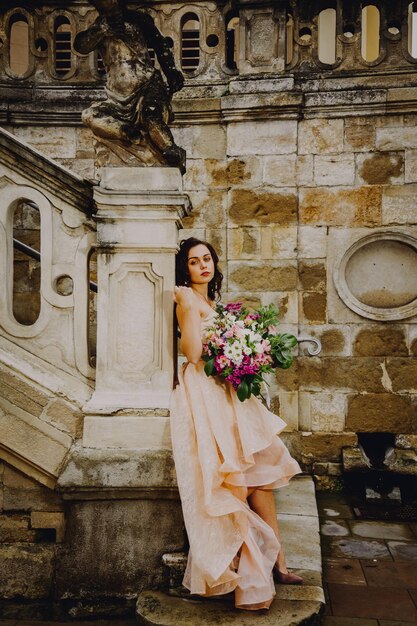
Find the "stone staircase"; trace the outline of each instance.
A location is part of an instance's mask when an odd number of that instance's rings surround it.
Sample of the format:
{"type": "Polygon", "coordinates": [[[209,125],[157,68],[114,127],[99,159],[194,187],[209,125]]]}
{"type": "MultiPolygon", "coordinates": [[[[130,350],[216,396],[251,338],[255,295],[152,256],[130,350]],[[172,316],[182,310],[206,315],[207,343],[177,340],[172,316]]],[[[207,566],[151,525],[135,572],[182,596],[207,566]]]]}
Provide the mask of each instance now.
{"type": "Polygon", "coordinates": [[[257,626],[320,625],[322,621],[324,602],[318,514],[316,505],[314,484],[311,477],[302,476],[292,480],[289,486],[275,492],[279,522],[287,557],[287,562],[290,569],[304,577],[304,584],[300,586],[276,585],[276,599],[269,610],[255,613],[234,609],[233,594],[208,600],[197,596],[190,596],[180,585],[186,562],[186,555],[179,553],[164,554],[163,560],[167,569],[168,591],[145,591],[139,594],[137,603],[136,614],[139,624],[151,626],[212,626],[222,624],[233,626],[253,625],[255,621],[257,626]]]}

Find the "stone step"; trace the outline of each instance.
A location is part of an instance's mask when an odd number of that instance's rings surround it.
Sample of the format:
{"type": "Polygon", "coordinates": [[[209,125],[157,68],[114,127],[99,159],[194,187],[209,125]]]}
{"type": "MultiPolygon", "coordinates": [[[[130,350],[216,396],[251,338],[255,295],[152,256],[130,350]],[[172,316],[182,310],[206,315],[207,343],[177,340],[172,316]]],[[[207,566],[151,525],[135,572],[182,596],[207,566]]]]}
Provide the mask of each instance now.
{"type": "Polygon", "coordinates": [[[321,624],[324,602],[318,514],[315,497],[314,484],[310,476],[301,476],[292,480],[289,486],[275,492],[279,522],[287,557],[288,568],[304,577],[304,584],[300,586],[276,585],[277,594],[269,611],[250,612],[234,609],[233,593],[226,596],[209,599],[189,595],[180,585],[187,557],[182,553],[169,553],[164,555],[163,560],[168,570],[169,588],[165,591],[142,591],[138,597],[136,615],[139,623],[148,626],[218,626],[224,624],[231,626],[253,625],[255,618],[257,626],[286,626],[299,624],[315,626],[321,624]]]}

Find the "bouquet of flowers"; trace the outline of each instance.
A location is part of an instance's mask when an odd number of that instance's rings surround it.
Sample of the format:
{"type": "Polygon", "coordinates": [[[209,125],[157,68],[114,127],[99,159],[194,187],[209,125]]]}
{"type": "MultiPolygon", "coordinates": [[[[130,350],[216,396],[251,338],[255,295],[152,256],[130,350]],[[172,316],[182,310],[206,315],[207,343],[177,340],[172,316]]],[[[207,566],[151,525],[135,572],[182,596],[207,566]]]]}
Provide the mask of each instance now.
{"type": "Polygon", "coordinates": [[[204,370],[208,377],[213,375],[222,377],[232,384],[241,402],[253,395],[261,396],[261,384],[265,383],[263,375],[271,372],[277,367],[285,369],[289,368],[293,361],[292,348],[298,343],[295,336],[285,333],[279,334],[277,330],[278,322],[278,310],[274,305],[262,306],[257,311],[251,312],[240,303],[232,303],[224,306],[219,304],[216,310],[218,315],[214,319],[212,325],[205,330],[203,337],[203,350],[202,359],[206,362],[204,370]]]}

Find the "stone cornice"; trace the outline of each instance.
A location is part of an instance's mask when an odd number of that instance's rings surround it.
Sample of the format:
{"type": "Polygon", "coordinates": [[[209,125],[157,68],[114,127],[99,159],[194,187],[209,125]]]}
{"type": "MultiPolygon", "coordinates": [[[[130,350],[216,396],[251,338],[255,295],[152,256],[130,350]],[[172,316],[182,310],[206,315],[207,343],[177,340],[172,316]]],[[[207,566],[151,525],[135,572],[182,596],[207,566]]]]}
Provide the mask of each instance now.
{"type": "MultiPolygon", "coordinates": [[[[0,128],[0,162],[5,163],[31,180],[38,186],[53,192],[59,197],[65,199],[71,204],[88,215],[93,212],[93,184],[68,170],[47,157],[35,149],[22,142],[12,134],[5,130],[0,128]]],[[[31,119],[26,123],[37,124],[36,116],[32,115],[31,119]]]]}

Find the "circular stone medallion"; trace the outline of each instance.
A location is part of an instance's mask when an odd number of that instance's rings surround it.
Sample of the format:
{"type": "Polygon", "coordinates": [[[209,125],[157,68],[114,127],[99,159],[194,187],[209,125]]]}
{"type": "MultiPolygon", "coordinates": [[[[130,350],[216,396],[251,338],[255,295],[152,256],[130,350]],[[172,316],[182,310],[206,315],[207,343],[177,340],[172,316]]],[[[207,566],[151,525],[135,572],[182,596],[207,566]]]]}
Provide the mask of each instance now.
{"type": "Polygon", "coordinates": [[[339,295],[345,304],[353,311],[364,317],[376,320],[397,320],[407,318],[417,314],[417,240],[408,235],[392,232],[384,232],[371,235],[363,238],[354,244],[346,251],[334,273],[334,281],[339,295]]]}

